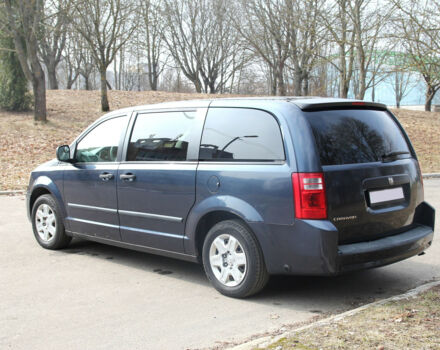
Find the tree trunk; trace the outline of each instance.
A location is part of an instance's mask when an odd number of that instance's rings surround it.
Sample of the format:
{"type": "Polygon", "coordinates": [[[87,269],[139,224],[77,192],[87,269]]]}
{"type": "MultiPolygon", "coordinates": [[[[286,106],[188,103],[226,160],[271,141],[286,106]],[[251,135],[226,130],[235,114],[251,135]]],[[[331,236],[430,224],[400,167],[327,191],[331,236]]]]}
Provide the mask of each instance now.
{"type": "Polygon", "coordinates": [[[270,68],[271,84],[271,94],[272,96],[276,96],[277,90],[277,77],[275,73],[274,72],[273,68],[270,68]]]}
{"type": "Polygon", "coordinates": [[[197,93],[201,93],[202,91],[202,85],[198,78],[194,78],[196,79],[193,79],[193,83],[195,87],[195,89],[197,93]]]}
{"type": "Polygon", "coordinates": [[[86,91],[90,90],[90,80],[89,75],[83,75],[84,80],[85,90],[88,90],[86,91]]]}
{"type": "Polygon", "coordinates": [[[309,94],[309,78],[308,74],[304,74],[303,77],[302,96],[308,96],[309,94]]]}
{"type": "Polygon", "coordinates": [[[116,91],[118,88],[118,78],[117,67],[116,58],[114,61],[114,84],[116,91]]]}
{"type": "Polygon", "coordinates": [[[347,98],[348,96],[349,86],[349,82],[345,81],[341,81],[340,88],[340,92],[339,97],[343,98],[347,98]]]}
{"type": "Polygon", "coordinates": [[[340,67],[339,76],[339,97],[343,98],[347,98],[348,93],[347,84],[346,77],[347,79],[347,72],[346,61],[345,54],[346,56],[345,47],[346,46],[340,45],[339,50],[340,67]]]}
{"type": "Polygon", "coordinates": [[[432,101],[434,97],[437,90],[434,88],[430,86],[429,85],[426,92],[425,107],[425,111],[431,111],[432,101]]]}
{"type": "Polygon", "coordinates": [[[158,81],[158,80],[157,76],[154,76],[150,84],[150,87],[152,91],[157,91],[158,81]]]}
{"type": "Polygon", "coordinates": [[[400,109],[401,101],[403,99],[404,93],[404,88],[403,81],[404,77],[403,75],[399,76],[400,73],[396,72],[395,73],[395,86],[394,91],[395,89],[396,103],[396,107],[400,109]]]}
{"type": "Polygon", "coordinates": [[[110,110],[107,93],[107,86],[106,73],[106,69],[101,69],[100,71],[101,91],[101,107],[102,111],[106,112],[110,110]]]}
{"type": "Polygon", "coordinates": [[[54,90],[58,90],[58,83],[56,75],[56,67],[52,65],[47,65],[48,76],[49,84],[49,89],[54,90]]]}
{"type": "Polygon", "coordinates": [[[301,96],[302,80],[302,75],[298,68],[297,70],[296,68],[294,75],[294,96],[301,96]]]}
{"type": "Polygon", "coordinates": [[[38,59],[36,55],[34,55],[31,60],[32,74],[32,82],[34,98],[34,120],[46,122],[47,121],[46,98],[46,85],[44,72],[38,59]]]}
{"type": "Polygon", "coordinates": [[[35,74],[32,82],[34,98],[34,120],[46,122],[47,121],[46,100],[46,92],[45,79],[43,71],[41,70],[40,74],[35,74]]]}
{"type": "Polygon", "coordinates": [[[215,79],[212,80],[214,81],[212,81],[208,84],[209,88],[209,93],[212,94],[216,94],[218,92],[215,86],[215,79]]]}
{"type": "Polygon", "coordinates": [[[76,81],[78,79],[79,73],[74,73],[76,74],[70,73],[68,78],[67,81],[66,88],[69,90],[71,90],[73,85],[76,81]]]}
{"type": "Polygon", "coordinates": [[[280,63],[276,72],[278,84],[278,91],[280,96],[285,96],[286,94],[286,88],[285,86],[283,73],[284,71],[284,65],[281,63],[280,63]]]}
{"type": "Polygon", "coordinates": [[[360,72],[358,86],[357,90],[356,99],[363,100],[365,96],[366,88],[366,79],[362,68],[361,67],[360,72]]]}
{"type": "Polygon", "coordinates": [[[150,86],[150,89],[153,91],[157,91],[158,81],[157,67],[156,63],[152,63],[154,64],[149,64],[148,78],[150,86]]]}
{"type": "Polygon", "coordinates": [[[432,97],[427,97],[425,103],[425,111],[427,111],[431,112],[432,101],[432,97]]]}
{"type": "Polygon", "coordinates": [[[276,96],[277,94],[277,80],[275,79],[272,80],[271,89],[271,94],[272,96],[276,96]]]}

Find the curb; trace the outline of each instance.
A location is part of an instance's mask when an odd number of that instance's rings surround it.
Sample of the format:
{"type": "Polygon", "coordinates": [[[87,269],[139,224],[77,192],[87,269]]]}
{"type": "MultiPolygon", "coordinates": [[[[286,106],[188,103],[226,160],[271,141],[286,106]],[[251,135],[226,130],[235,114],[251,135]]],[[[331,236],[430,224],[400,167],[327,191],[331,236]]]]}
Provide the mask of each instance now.
{"type": "Polygon", "coordinates": [[[422,174],[423,178],[440,178],[440,173],[424,173],[426,174],[422,174]]]}
{"type": "Polygon", "coordinates": [[[336,321],[339,321],[345,318],[356,314],[364,310],[378,305],[382,305],[389,302],[412,298],[425,291],[440,284],[440,281],[434,281],[421,285],[402,294],[373,302],[351,310],[309,324],[274,336],[266,336],[252,340],[246,343],[227,348],[229,350],[253,350],[267,347],[283,338],[290,337],[299,332],[308,329],[326,325],[336,321]]]}
{"type": "Polygon", "coordinates": [[[4,191],[0,191],[0,196],[3,195],[19,195],[24,194],[27,192],[24,190],[8,190],[4,191]]]}

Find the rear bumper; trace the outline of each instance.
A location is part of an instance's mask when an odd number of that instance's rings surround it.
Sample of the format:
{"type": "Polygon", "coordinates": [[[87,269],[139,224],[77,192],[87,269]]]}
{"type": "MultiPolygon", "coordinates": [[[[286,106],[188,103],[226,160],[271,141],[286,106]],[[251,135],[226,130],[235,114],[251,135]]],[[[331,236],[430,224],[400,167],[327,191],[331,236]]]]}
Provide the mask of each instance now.
{"type": "Polygon", "coordinates": [[[402,260],[421,253],[431,245],[433,239],[435,211],[429,204],[423,202],[417,208],[414,219],[414,224],[405,232],[371,241],[342,245],[338,245],[338,232],[336,228],[330,221],[322,220],[297,220],[293,226],[250,224],[260,242],[268,271],[272,274],[313,275],[335,275],[351,271],[382,266],[402,260]]]}
{"type": "Polygon", "coordinates": [[[424,251],[431,245],[433,238],[433,229],[427,226],[420,225],[403,233],[396,235],[368,242],[364,242],[352,244],[342,245],[338,247],[337,267],[336,271],[341,273],[356,270],[364,269],[386,265],[405,259],[418,254],[424,251]]]}

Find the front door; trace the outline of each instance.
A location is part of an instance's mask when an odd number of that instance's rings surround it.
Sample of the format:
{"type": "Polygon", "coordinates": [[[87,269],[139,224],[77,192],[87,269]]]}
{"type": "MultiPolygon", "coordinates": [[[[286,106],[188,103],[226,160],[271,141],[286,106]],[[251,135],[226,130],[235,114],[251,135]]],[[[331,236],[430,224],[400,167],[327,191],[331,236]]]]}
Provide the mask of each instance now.
{"type": "Polygon", "coordinates": [[[117,208],[117,195],[116,188],[117,172],[122,151],[122,138],[126,130],[129,117],[125,116],[120,116],[105,120],[94,127],[81,138],[77,144],[75,155],[76,162],[67,166],[64,172],[64,199],[67,209],[67,229],[72,232],[114,240],[120,240],[119,223],[117,208]]]}
{"type": "Polygon", "coordinates": [[[195,201],[195,183],[199,140],[206,109],[197,110],[156,112],[152,113],[139,113],[135,120],[133,130],[129,139],[126,143],[126,155],[118,170],[117,185],[121,239],[125,242],[168,251],[183,252],[184,231],[186,218],[195,201]]]}

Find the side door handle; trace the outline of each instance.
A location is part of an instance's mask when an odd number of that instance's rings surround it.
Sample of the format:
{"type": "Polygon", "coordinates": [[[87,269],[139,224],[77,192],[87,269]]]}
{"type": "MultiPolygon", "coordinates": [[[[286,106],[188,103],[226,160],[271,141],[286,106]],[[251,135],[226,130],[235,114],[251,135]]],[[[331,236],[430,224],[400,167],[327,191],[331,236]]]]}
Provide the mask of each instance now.
{"type": "Polygon", "coordinates": [[[131,173],[124,173],[126,174],[122,174],[121,173],[120,178],[122,181],[133,182],[136,177],[137,176],[131,173]]]}
{"type": "Polygon", "coordinates": [[[114,175],[110,173],[106,172],[104,172],[100,174],[99,177],[102,181],[108,181],[114,177],[114,175]]]}

